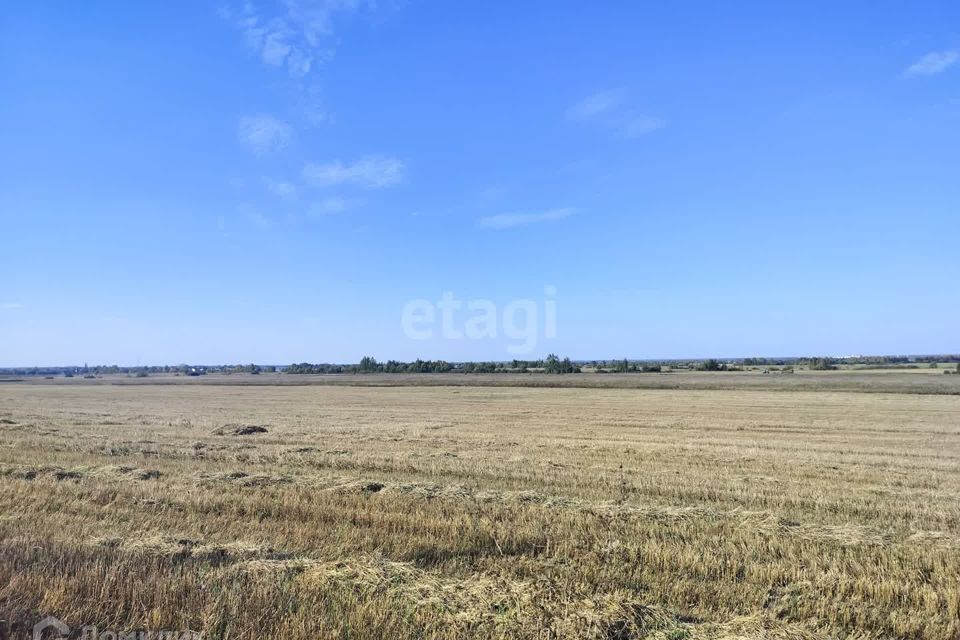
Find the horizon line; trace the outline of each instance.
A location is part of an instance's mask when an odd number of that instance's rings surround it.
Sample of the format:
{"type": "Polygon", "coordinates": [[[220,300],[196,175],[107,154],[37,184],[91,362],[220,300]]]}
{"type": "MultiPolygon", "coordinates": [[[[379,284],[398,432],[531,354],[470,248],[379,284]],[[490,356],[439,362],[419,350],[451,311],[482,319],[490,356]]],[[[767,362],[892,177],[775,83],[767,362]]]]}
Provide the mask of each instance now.
{"type": "MultiPolygon", "coordinates": [[[[948,361],[960,361],[960,353],[941,352],[935,353],[910,354],[906,353],[830,355],[826,354],[791,355],[787,356],[716,356],[653,358],[634,358],[626,357],[604,358],[569,358],[572,363],[612,362],[649,363],[673,363],[700,362],[708,360],[716,360],[726,362],[743,362],[751,359],[785,361],[815,358],[827,358],[836,361],[881,358],[944,358],[948,361]]],[[[249,361],[211,363],[192,363],[188,362],[145,364],[58,364],[0,365],[0,372],[19,369],[82,369],[112,367],[127,369],[188,366],[205,368],[234,366],[287,367],[297,364],[328,365],[333,366],[357,366],[361,361],[351,362],[317,361],[301,360],[288,363],[260,363],[249,361]]],[[[450,360],[442,358],[416,358],[412,360],[400,360],[392,358],[381,360],[371,355],[377,363],[396,362],[400,363],[425,362],[445,362],[453,365],[487,363],[531,362],[544,360],[553,353],[543,357],[481,360],[450,360]]],[[[568,356],[557,355],[561,360],[568,356]]]]}

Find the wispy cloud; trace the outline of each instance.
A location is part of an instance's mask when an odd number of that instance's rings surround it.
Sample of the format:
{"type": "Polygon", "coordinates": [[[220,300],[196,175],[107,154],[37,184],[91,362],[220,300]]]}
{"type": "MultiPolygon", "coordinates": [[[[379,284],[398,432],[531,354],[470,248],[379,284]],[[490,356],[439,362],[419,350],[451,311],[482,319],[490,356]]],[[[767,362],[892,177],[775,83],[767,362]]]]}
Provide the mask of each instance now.
{"type": "Polygon", "coordinates": [[[597,92],[577,102],[567,110],[567,117],[575,121],[600,125],[623,137],[632,138],[643,136],[663,127],[665,123],[660,119],[636,111],[627,104],[627,95],[624,89],[619,88],[597,92]]]}
{"type": "Polygon", "coordinates": [[[292,199],[296,196],[297,190],[296,185],[287,181],[272,179],[274,178],[264,177],[263,180],[264,185],[269,192],[278,197],[286,199],[292,199]]]}
{"type": "Polygon", "coordinates": [[[575,213],[575,209],[567,207],[532,213],[506,213],[480,218],[477,223],[481,228],[496,229],[504,229],[559,220],[569,217],[575,213]]]}
{"type": "Polygon", "coordinates": [[[579,101],[568,109],[568,117],[577,120],[587,120],[608,114],[618,109],[623,103],[625,99],[625,93],[623,89],[612,89],[595,93],[579,101]]]}
{"type": "Polygon", "coordinates": [[[481,200],[488,201],[492,201],[501,200],[508,192],[508,188],[501,185],[491,185],[481,190],[478,195],[481,200]]]}
{"type": "Polygon", "coordinates": [[[241,219],[243,219],[250,225],[262,231],[271,230],[274,226],[274,219],[269,216],[262,213],[256,205],[250,202],[243,202],[238,204],[237,209],[241,219]]]}
{"type": "Polygon", "coordinates": [[[904,71],[905,76],[932,75],[940,73],[955,65],[960,59],[960,51],[956,50],[945,50],[947,51],[932,52],[925,55],[904,71]]]}
{"type": "Polygon", "coordinates": [[[219,12],[224,21],[236,29],[249,49],[264,66],[285,72],[288,77],[288,90],[292,98],[291,111],[296,113],[306,124],[315,125],[331,119],[324,102],[317,70],[333,58],[338,42],[334,27],[338,20],[365,8],[375,8],[375,0],[266,0],[256,4],[247,0],[227,0],[219,12]]]}
{"type": "Polygon", "coordinates": [[[247,220],[254,226],[261,230],[265,231],[271,229],[273,226],[273,220],[269,217],[255,210],[249,210],[246,214],[247,220]]]}
{"type": "Polygon", "coordinates": [[[661,119],[645,116],[633,116],[624,119],[616,123],[616,127],[625,137],[634,138],[646,135],[663,127],[665,123],[661,119]]]}
{"type": "Polygon", "coordinates": [[[272,11],[262,12],[249,1],[239,8],[223,7],[220,11],[222,17],[235,26],[241,33],[248,47],[268,66],[285,68],[292,78],[302,78],[333,56],[335,46],[333,24],[336,15],[346,14],[373,3],[360,0],[284,0],[281,6],[272,11]]]}
{"type": "Polygon", "coordinates": [[[315,217],[319,217],[343,213],[355,208],[360,205],[363,201],[352,199],[346,199],[338,197],[331,197],[311,204],[308,210],[308,215],[315,217]]]}
{"type": "Polygon", "coordinates": [[[243,117],[239,120],[238,135],[241,142],[252,150],[256,155],[262,155],[282,149],[288,145],[292,137],[292,128],[285,122],[267,114],[252,115],[243,117]]]}
{"type": "Polygon", "coordinates": [[[404,180],[405,164],[397,158],[382,156],[369,156],[350,163],[344,163],[339,160],[325,164],[309,163],[302,170],[303,179],[308,185],[316,187],[327,187],[343,185],[349,185],[373,189],[385,188],[399,184],[404,180]]]}

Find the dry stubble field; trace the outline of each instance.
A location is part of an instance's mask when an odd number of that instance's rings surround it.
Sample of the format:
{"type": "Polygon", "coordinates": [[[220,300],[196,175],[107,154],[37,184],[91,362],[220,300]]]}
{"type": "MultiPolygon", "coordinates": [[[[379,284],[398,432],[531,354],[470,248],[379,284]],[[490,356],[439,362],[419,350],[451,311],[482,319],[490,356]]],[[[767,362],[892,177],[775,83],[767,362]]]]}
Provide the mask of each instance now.
{"type": "Polygon", "coordinates": [[[76,627],[203,630],[207,638],[833,638],[960,638],[960,396],[937,394],[770,390],[439,387],[39,384],[19,382],[0,384],[0,615],[15,635],[49,613],[76,627]],[[265,426],[266,432],[242,434],[250,426],[265,426]]]}

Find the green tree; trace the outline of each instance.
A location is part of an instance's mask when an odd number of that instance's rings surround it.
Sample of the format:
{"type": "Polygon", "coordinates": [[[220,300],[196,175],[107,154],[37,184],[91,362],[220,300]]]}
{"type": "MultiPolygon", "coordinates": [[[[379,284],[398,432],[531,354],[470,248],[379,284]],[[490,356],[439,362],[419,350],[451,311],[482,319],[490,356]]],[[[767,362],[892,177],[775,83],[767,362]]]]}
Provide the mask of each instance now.
{"type": "Polygon", "coordinates": [[[721,370],[721,363],[715,359],[711,358],[699,364],[698,369],[705,371],[717,371],[721,370]]]}
{"type": "Polygon", "coordinates": [[[378,364],[376,360],[372,357],[368,356],[364,356],[361,360],[358,366],[358,371],[365,373],[376,372],[378,369],[378,364]]]}

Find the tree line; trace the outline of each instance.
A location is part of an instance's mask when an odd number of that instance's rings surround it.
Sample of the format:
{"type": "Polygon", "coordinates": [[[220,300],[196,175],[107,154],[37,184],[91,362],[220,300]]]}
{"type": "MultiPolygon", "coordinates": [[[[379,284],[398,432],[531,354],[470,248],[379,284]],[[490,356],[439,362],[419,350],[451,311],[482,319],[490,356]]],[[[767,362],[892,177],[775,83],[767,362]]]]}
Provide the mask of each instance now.
{"type": "Polygon", "coordinates": [[[474,373],[493,373],[526,372],[532,370],[541,370],[546,373],[559,374],[580,373],[581,369],[568,358],[561,359],[553,353],[544,360],[513,360],[509,362],[486,361],[453,363],[443,360],[424,360],[420,359],[410,362],[391,360],[380,362],[370,356],[365,356],[356,364],[334,364],[324,363],[314,364],[305,362],[292,364],[284,368],[283,372],[291,374],[394,373],[442,373],[451,372],[474,373]]]}
{"type": "Polygon", "coordinates": [[[671,370],[738,371],[745,367],[777,366],[782,367],[805,366],[811,370],[834,370],[842,364],[856,368],[917,368],[921,364],[934,367],[939,363],[955,363],[960,374],[960,355],[816,357],[764,358],[685,360],[599,360],[574,362],[568,357],[561,358],[551,353],[546,358],[529,360],[458,362],[419,359],[409,362],[390,360],[380,362],[368,355],[355,364],[312,363],[304,362],[283,366],[254,364],[121,366],[115,365],[32,367],[14,367],[0,368],[0,376],[33,376],[96,377],[102,375],[126,375],[140,377],[155,375],[203,376],[209,373],[257,375],[263,373],[318,374],[371,373],[512,373],[543,372],[551,374],[581,374],[584,368],[597,373],[660,373],[668,365],[671,370]]]}

